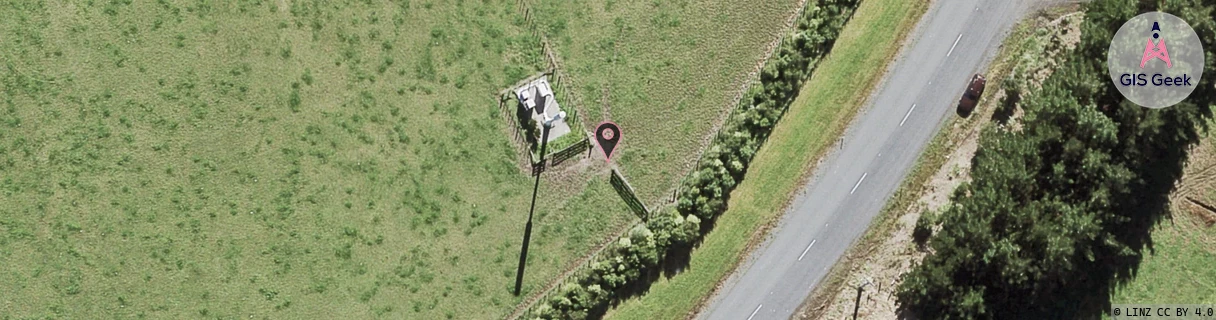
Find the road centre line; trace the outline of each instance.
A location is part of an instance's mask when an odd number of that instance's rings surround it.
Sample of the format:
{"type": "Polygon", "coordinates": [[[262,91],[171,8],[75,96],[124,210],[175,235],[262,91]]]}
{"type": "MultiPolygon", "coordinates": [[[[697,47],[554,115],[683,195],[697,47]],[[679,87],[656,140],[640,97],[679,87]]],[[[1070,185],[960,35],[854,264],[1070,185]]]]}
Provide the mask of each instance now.
{"type": "Polygon", "coordinates": [[[907,112],[905,116],[901,121],[899,125],[899,126],[903,127],[902,126],[906,121],[916,106],[916,104],[913,104],[909,110],[907,112]]]}
{"type": "Polygon", "coordinates": [[[850,192],[850,194],[853,194],[861,183],[862,183],[868,174],[869,173],[863,173],[863,175],[856,184],[850,192]]]}
{"type": "Polygon", "coordinates": [[[815,243],[816,241],[818,241],[813,239],[811,243],[808,246],[802,253],[797,260],[800,262],[809,250],[815,243]]]}
{"type": "Polygon", "coordinates": [[[762,306],[762,304],[761,304],[757,306],[757,307],[751,314],[747,319],[748,320],[752,320],[752,319],[761,308],[762,306]]]}
{"type": "Polygon", "coordinates": [[[950,56],[957,45],[963,34],[961,32],[950,49],[947,55],[948,58],[950,56]]]}

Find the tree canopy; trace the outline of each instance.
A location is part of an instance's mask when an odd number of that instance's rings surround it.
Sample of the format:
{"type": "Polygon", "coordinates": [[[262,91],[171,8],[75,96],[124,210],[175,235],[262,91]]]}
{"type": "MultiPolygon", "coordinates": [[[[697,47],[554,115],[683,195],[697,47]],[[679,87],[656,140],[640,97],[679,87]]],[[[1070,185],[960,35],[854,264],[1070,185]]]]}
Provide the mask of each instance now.
{"type": "Polygon", "coordinates": [[[1110,287],[1133,270],[1150,239],[1149,228],[1163,216],[1168,193],[1180,175],[1188,146],[1197,142],[1205,119],[1211,117],[1216,71],[1209,51],[1202,80],[1189,99],[1167,109],[1147,109],[1124,100],[1107,76],[1106,53],[1111,38],[1124,21],[1140,13],[1158,10],[1176,15],[1191,23],[1206,48],[1216,42],[1212,1],[1184,0],[1153,2],[1122,0],[1096,0],[1085,5],[1086,15],[1080,44],[1065,56],[1065,62],[1044,81],[1039,91],[1021,101],[1025,114],[1021,132],[987,128],[982,134],[972,168],[972,181],[959,187],[950,206],[936,218],[942,228],[928,240],[933,252],[905,276],[897,294],[902,309],[922,319],[1062,318],[1091,317],[1107,309],[1110,287]]]}

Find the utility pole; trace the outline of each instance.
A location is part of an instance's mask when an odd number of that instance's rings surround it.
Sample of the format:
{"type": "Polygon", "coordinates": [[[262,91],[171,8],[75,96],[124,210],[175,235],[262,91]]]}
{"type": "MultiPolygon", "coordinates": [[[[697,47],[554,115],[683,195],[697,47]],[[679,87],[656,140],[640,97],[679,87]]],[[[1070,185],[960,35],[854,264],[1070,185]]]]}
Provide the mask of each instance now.
{"type": "Polygon", "coordinates": [[[541,175],[545,169],[545,164],[544,159],[547,145],[548,135],[553,122],[565,117],[565,113],[561,112],[557,117],[545,121],[542,125],[542,132],[539,164],[533,168],[535,179],[533,195],[526,225],[517,271],[517,275],[515,285],[514,295],[519,296],[521,292],[523,277],[527,258],[528,248],[532,231],[533,221],[533,217],[541,175]]]}

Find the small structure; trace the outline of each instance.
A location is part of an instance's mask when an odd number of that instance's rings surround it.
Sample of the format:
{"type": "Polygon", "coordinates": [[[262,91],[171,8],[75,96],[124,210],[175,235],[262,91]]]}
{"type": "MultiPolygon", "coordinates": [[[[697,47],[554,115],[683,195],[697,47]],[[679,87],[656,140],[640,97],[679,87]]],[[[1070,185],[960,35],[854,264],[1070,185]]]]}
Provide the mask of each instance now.
{"type": "MultiPolygon", "coordinates": [[[[545,122],[555,118],[562,112],[555,98],[550,85],[546,77],[540,77],[516,89],[515,93],[522,109],[527,114],[536,122],[537,128],[541,128],[545,122]]],[[[551,142],[571,131],[564,119],[557,119],[550,130],[549,135],[547,140],[551,142]]]]}

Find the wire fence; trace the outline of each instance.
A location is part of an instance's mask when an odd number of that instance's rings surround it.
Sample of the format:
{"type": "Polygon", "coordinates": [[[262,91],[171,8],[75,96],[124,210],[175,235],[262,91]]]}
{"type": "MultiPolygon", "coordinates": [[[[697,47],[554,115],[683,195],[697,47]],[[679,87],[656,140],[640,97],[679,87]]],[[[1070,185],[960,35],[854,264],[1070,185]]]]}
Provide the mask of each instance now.
{"type": "Polygon", "coordinates": [[[695,174],[704,158],[705,152],[720,135],[727,122],[736,109],[742,107],[742,98],[749,88],[759,81],[760,72],[782,43],[790,34],[789,30],[793,29],[797,20],[807,7],[807,0],[800,0],[794,12],[788,16],[783,26],[781,35],[768,45],[764,54],[757,62],[752,71],[747,74],[733,96],[730,103],[724,108],[722,113],[712,129],[712,134],[706,136],[696,159],[691,166],[685,168],[684,175],[674,187],[668,200],[670,204],[676,204],[679,199],[679,194],[686,185],[687,180],[695,174]]]}
{"type": "Polygon", "coordinates": [[[526,172],[535,173],[535,166],[525,166],[525,164],[532,164],[531,154],[529,144],[527,140],[526,133],[521,127],[516,115],[517,105],[510,103],[513,89],[546,75],[546,73],[539,73],[517,83],[510,88],[500,91],[498,99],[499,115],[505,123],[513,147],[518,155],[517,163],[521,164],[520,169],[526,172]]]}
{"type": "MultiPolygon", "coordinates": [[[[580,115],[587,115],[582,98],[577,93],[576,79],[563,71],[559,56],[545,35],[537,28],[533,11],[529,6],[527,0],[516,0],[519,12],[523,15],[526,25],[534,37],[540,39],[543,56],[554,93],[559,101],[563,101],[569,106],[568,117],[573,120],[567,122],[573,131],[581,132],[588,137],[593,136],[588,129],[587,119],[580,115]]],[[[572,275],[585,270],[599,260],[602,251],[612,247],[611,243],[616,241],[629,230],[642,223],[640,219],[620,229],[613,235],[607,238],[596,250],[585,256],[572,267],[562,274],[538,293],[524,300],[506,319],[516,319],[532,311],[538,301],[543,301],[551,298],[559,292],[558,288],[579,278],[572,275]]],[[[591,142],[589,138],[571,147],[581,147],[588,152],[591,148],[591,142]]],[[[567,150],[561,150],[559,156],[555,155],[554,159],[566,157],[555,163],[561,163],[566,161],[575,154],[572,150],[569,155],[562,154],[567,150]]],[[[521,149],[521,155],[531,163],[531,152],[525,149],[521,149]]]]}
{"type": "Polygon", "coordinates": [[[535,296],[525,304],[521,304],[507,319],[518,319],[533,313],[539,305],[538,302],[551,300],[563,292],[559,289],[567,284],[577,284],[581,285],[578,281],[584,277],[575,276],[588,270],[597,263],[603,261],[605,256],[600,253],[606,250],[610,250],[615,247],[611,245],[631,230],[644,222],[636,220],[618,231],[617,233],[601,244],[595,251],[578,261],[575,265],[559,276],[558,281],[548,284],[550,285],[539,294],[535,296]]]}

